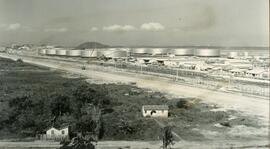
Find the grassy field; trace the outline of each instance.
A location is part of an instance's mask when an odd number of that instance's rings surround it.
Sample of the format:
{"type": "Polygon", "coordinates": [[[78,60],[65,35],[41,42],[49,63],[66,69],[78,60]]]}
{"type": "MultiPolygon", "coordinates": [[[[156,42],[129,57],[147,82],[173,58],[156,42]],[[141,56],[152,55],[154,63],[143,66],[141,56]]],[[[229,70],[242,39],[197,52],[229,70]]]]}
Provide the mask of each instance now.
{"type": "MultiPolygon", "coordinates": [[[[260,131],[262,126],[256,122],[256,118],[246,117],[235,111],[217,111],[218,107],[211,105],[201,104],[200,99],[186,98],[170,98],[160,93],[123,84],[90,84],[86,83],[84,78],[66,78],[67,74],[52,70],[6,59],[0,59],[0,96],[0,131],[0,139],[4,139],[33,136],[40,127],[45,129],[51,125],[50,120],[52,116],[48,108],[55,99],[50,95],[58,94],[67,96],[70,101],[76,102],[77,98],[73,93],[82,85],[86,85],[88,89],[97,95],[100,95],[100,100],[105,98],[111,101],[102,106],[103,135],[100,140],[160,140],[161,132],[161,127],[154,119],[148,118],[143,118],[141,112],[141,106],[147,104],[167,104],[170,108],[170,116],[168,120],[157,119],[157,121],[164,125],[171,125],[174,132],[178,134],[183,140],[190,141],[201,141],[219,139],[265,139],[268,133],[264,130],[255,135],[249,134],[249,136],[235,130],[239,126],[246,128],[246,132],[251,130],[260,131]],[[27,97],[31,102],[22,106],[28,107],[14,115],[14,107],[9,103],[19,97],[27,97]],[[42,108],[44,112],[40,111],[38,107],[39,102],[43,104],[42,108]],[[178,106],[179,101],[184,101],[184,105],[178,106]],[[31,121],[31,124],[23,125],[26,121],[31,121]],[[23,132],[31,132],[26,134],[23,132]],[[38,111],[41,113],[34,113],[38,111]]],[[[71,125],[76,122],[73,118],[72,111],[60,116],[58,123],[68,123],[71,125]]],[[[16,104],[21,104],[19,99],[16,104]]],[[[88,90],[84,91],[87,95],[88,90]]],[[[81,120],[80,117],[75,120],[81,120]]]]}
{"type": "MultiPolygon", "coordinates": [[[[17,129],[13,129],[16,125],[16,123],[12,123],[10,115],[13,109],[9,105],[9,101],[14,99],[14,98],[26,96],[30,98],[34,101],[37,100],[42,100],[44,101],[49,100],[51,94],[59,94],[66,95],[71,97],[76,88],[85,83],[84,78],[66,78],[62,77],[63,73],[52,71],[47,68],[38,67],[6,59],[0,59],[0,64],[1,68],[0,75],[0,95],[1,93],[0,99],[1,103],[0,110],[0,124],[1,122],[0,133],[1,139],[21,137],[17,129]]],[[[113,140],[124,139],[131,140],[136,139],[149,140],[156,139],[160,132],[160,129],[156,123],[152,120],[143,120],[140,111],[142,105],[147,103],[152,104],[164,103],[166,99],[159,98],[158,95],[154,101],[152,97],[147,100],[145,93],[140,89],[126,85],[114,85],[116,84],[100,85],[92,84],[91,87],[100,89],[102,92],[107,93],[107,97],[111,100],[111,104],[106,107],[107,112],[102,116],[104,120],[104,131],[105,131],[103,139],[113,140]],[[135,129],[132,134],[121,131],[118,127],[122,121],[127,121],[129,126],[135,129]]],[[[19,131],[24,131],[22,127],[19,131]]]]}

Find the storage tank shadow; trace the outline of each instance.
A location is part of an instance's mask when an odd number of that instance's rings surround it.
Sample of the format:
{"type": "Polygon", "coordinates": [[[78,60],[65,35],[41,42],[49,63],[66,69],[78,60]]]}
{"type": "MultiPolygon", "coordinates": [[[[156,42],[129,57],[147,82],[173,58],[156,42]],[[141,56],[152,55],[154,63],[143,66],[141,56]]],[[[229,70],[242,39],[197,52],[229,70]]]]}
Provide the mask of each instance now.
{"type": "Polygon", "coordinates": [[[218,49],[197,49],[194,51],[194,55],[200,57],[220,57],[220,50],[218,49]]]}

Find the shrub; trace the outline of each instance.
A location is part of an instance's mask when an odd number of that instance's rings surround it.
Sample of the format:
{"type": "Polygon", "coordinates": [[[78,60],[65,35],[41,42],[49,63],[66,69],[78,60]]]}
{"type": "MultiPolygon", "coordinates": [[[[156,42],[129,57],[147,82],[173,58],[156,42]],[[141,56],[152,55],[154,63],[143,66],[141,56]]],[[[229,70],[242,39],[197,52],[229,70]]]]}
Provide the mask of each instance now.
{"type": "Polygon", "coordinates": [[[20,58],[16,60],[16,62],[21,63],[23,63],[23,60],[20,58]]]}
{"type": "Polygon", "coordinates": [[[178,108],[186,108],[184,109],[188,108],[188,101],[184,99],[180,99],[177,103],[178,104],[176,104],[178,108]]]}

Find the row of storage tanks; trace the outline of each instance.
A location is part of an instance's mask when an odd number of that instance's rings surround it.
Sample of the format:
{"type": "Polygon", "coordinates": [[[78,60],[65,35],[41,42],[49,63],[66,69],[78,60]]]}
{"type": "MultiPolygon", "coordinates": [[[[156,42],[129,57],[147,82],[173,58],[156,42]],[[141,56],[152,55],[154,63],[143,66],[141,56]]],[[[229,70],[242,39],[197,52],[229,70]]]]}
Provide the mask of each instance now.
{"type": "Polygon", "coordinates": [[[136,48],[138,49],[133,49],[132,48],[131,53],[136,54],[144,54],[157,55],[172,54],[176,56],[193,56],[210,57],[219,57],[220,55],[220,50],[218,49],[200,49],[182,48],[169,49],[157,48],[136,48]]]}
{"type": "Polygon", "coordinates": [[[115,49],[105,50],[100,49],[96,50],[92,49],[87,50],[75,50],[57,49],[41,49],[39,52],[39,54],[43,55],[60,56],[80,57],[84,57],[89,58],[94,57],[92,58],[98,57],[104,55],[105,57],[116,58],[127,57],[127,51],[120,49],[115,49]]]}
{"type": "Polygon", "coordinates": [[[195,49],[181,48],[172,49],[154,48],[140,48],[128,49],[112,48],[110,49],[97,49],[75,50],[55,49],[43,49],[39,51],[40,54],[47,55],[65,56],[69,56],[94,57],[98,57],[102,55],[106,57],[118,58],[121,57],[126,57],[129,55],[163,55],[172,54],[176,56],[191,56],[212,57],[219,57],[220,55],[220,50],[216,49],[199,49],[193,50],[195,49]]]}

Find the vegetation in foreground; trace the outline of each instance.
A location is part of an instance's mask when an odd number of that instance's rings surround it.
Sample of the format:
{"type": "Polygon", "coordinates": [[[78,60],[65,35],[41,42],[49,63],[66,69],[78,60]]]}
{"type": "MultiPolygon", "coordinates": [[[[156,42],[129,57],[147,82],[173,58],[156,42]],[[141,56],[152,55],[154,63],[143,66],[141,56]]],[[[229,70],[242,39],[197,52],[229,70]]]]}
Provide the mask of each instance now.
{"type": "Polygon", "coordinates": [[[258,126],[255,122],[247,118],[240,117],[227,122],[230,112],[225,112],[221,111],[215,112],[209,111],[214,107],[199,103],[197,99],[172,99],[168,100],[163,94],[127,85],[107,84],[90,84],[81,79],[69,79],[62,77],[60,72],[52,71],[48,69],[6,59],[0,59],[0,121],[0,139],[33,137],[37,134],[41,133],[49,127],[53,125],[57,127],[63,125],[70,125],[74,132],[86,133],[82,135],[90,135],[97,136],[96,140],[160,140],[162,139],[160,126],[152,118],[143,118],[141,114],[141,106],[147,104],[167,104],[170,108],[170,117],[168,121],[159,121],[165,124],[169,123],[173,124],[173,131],[180,135],[185,140],[189,140],[194,141],[203,140],[206,138],[198,131],[193,131],[199,127],[205,129],[215,129],[222,132],[228,131],[229,127],[233,127],[233,125],[258,126]],[[224,124],[224,128],[214,128],[216,123],[224,124]]]}
{"type": "Polygon", "coordinates": [[[146,120],[141,117],[141,106],[146,103],[150,104],[165,103],[164,99],[160,98],[145,100],[145,95],[138,95],[143,91],[135,87],[131,87],[126,85],[117,85],[111,84],[105,85],[89,84],[81,79],[69,79],[63,78],[59,72],[48,71],[46,68],[41,68],[23,63],[5,59],[1,59],[0,63],[4,71],[0,75],[1,93],[0,102],[1,100],[0,115],[0,133],[3,138],[12,137],[33,137],[37,134],[44,132],[48,127],[53,126],[57,127],[63,125],[70,125],[74,132],[84,132],[98,134],[99,139],[116,140],[131,140],[138,139],[155,140],[159,134],[160,129],[156,123],[150,119],[146,120]]]}

